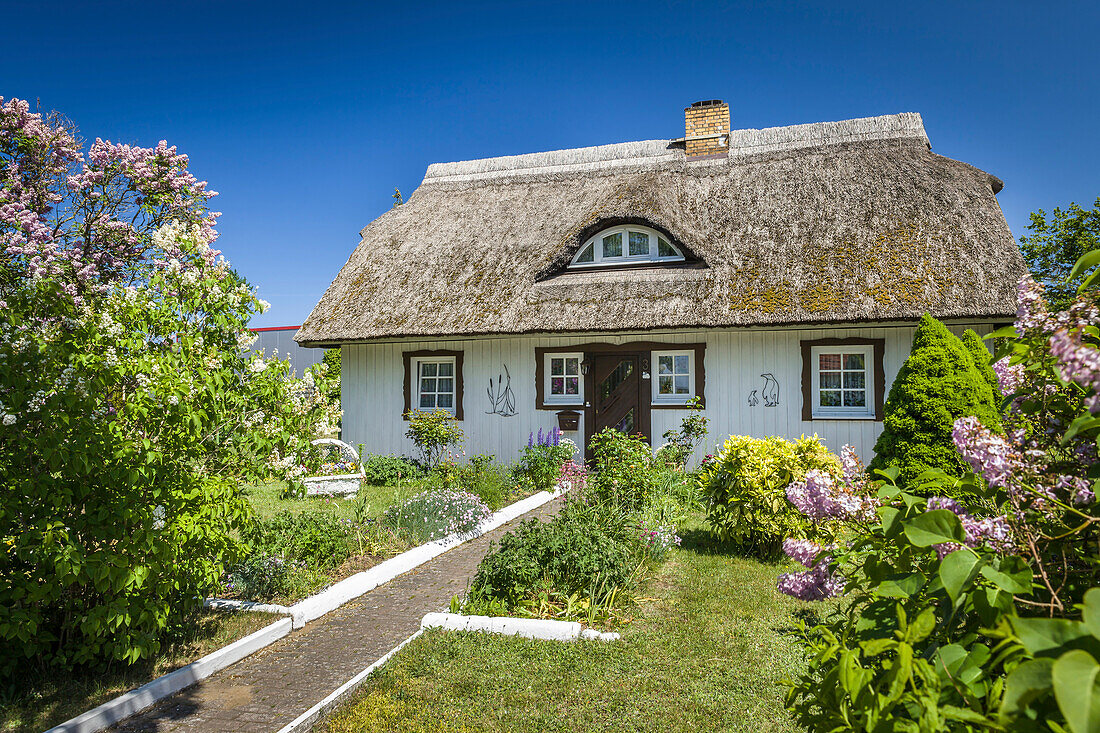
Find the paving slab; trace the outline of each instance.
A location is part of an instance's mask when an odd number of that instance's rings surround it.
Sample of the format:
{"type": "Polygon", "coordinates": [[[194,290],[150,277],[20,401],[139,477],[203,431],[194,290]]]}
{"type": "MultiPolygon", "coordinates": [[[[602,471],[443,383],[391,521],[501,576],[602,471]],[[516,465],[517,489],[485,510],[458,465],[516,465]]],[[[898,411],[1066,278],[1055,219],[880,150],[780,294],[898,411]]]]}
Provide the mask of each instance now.
{"type": "Polygon", "coordinates": [[[549,517],[561,507],[560,497],[484,535],[457,546],[421,566],[373,590],[265,648],[109,729],[129,733],[159,733],[201,731],[208,733],[235,731],[263,732],[279,730],[416,631],[424,614],[446,609],[454,595],[463,592],[490,544],[525,519],[549,517]]]}

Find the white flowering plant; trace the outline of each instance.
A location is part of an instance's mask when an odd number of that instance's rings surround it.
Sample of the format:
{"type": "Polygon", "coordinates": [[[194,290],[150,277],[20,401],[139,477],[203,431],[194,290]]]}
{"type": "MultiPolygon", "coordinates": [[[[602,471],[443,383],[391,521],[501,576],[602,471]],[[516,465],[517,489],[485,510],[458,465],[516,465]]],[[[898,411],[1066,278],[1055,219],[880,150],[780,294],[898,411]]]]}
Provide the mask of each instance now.
{"type": "Polygon", "coordinates": [[[1004,432],[992,432],[971,416],[956,419],[952,438],[958,454],[973,472],[959,479],[939,470],[925,472],[912,492],[896,487],[897,468],[876,472],[872,483],[848,450],[841,480],[809,476],[787,488],[788,499],[809,518],[845,522],[852,540],[826,545],[791,538],[783,549],[808,570],[780,576],[779,590],[808,601],[839,597],[839,612],[813,628],[803,628],[803,642],[810,659],[807,672],[791,683],[787,702],[802,724],[812,730],[932,730],[1100,731],[1100,555],[1096,540],[1100,514],[1095,495],[1100,481],[1100,335],[1095,282],[1100,251],[1082,259],[1074,273],[1091,271],[1076,299],[1064,312],[1049,312],[1040,288],[1028,275],[1020,281],[1017,323],[992,335],[1001,340],[994,365],[1002,394],[1004,432]],[[968,497],[969,505],[951,497],[968,497]]]}
{"type": "Polygon", "coordinates": [[[0,100],[0,306],[6,314],[0,328],[0,512],[0,676],[31,664],[64,668],[117,661],[127,664],[156,654],[167,629],[183,623],[203,594],[217,586],[225,563],[237,556],[236,534],[250,522],[251,512],[238,483],[291,472],[292,456],[320,420],[313,398],[288,379],[287,361],[257,358],[248,353],[248,320],[265,305],[213,247],[215,214],[205,208],[211,193],[187,171],[188,159],[164,144],[148,149],[96,141],[85,156],[72,130],[57,119],[31,113],[25,102],[0,100]]]}

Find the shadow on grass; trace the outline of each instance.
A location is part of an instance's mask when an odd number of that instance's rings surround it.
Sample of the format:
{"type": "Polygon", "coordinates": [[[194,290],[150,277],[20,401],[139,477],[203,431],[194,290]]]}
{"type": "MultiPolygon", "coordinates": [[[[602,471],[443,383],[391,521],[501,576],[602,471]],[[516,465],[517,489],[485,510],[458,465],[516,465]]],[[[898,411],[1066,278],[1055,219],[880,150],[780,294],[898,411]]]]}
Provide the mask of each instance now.
{"type": "Polygon", "coordinates": [[[711,555],[724,556],[755,560],[764,564],[778,566],[786,563],[785,557],[780,553],[767,553],[755,552],[731,541],[720,540],[711,532],[704,527],[694,526],[679,529],[681,540],[680,549],[702,555],[711,555]]]}

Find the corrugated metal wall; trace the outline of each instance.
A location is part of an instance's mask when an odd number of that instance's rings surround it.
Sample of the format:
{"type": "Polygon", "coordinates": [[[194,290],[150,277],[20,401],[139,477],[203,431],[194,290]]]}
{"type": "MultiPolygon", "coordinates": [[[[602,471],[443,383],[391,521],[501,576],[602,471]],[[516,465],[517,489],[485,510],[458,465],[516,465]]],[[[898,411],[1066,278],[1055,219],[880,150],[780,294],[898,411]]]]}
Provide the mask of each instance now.
{"type": "MultiPolygon", "coordinates": [[[[710,420],[709,433],[694,459],[698,460],[734,433],[759,437],[778,435],[792,440],[803,434],[817,433],[833,452],[850,443],[865,461],[870,460],[882,423],[869,420],[816,420],[805,422],[801,419],[801,365],[800,340],[853,337],[885,338],[884,368],[886,392],[908,354],[915,326],[890,327],[714,331],[621,334],[613,336],[528,337],[343,345],[342,350],[343,439],[353,445],[362,443],[367,453],[415,455],[415,448],[405,434],[407,425],[403,418],[403,352],[424,349],[463,350],[465,453],[489,453],[506,462],[515,460],[531,432],[556,426],[556,410],[535,410],[535,347],[563,348],[587,342],[625,343],[631,341],[657,341],[675,343],[705,342],[707,416],[710,420]],[[508,365],[517,413],[510,418],[491,413],[487,388],[508,365]],[[780,401],[776,407],[747,404],[750,393],[763,387],[762,373],[773,373],[780,386],[780,401]]],[[[657,445],[663,432],[678,427],[687,411],[664,409],[652,411],[652,434],[657,445]]],[[[983,334],[993,330],[990,324],[953,324],[950,329],[957,334],[970,327],[983,334]]],[[[566,434],[580,445],[584,435],[583,417],[579,432],[566,434]]]]}

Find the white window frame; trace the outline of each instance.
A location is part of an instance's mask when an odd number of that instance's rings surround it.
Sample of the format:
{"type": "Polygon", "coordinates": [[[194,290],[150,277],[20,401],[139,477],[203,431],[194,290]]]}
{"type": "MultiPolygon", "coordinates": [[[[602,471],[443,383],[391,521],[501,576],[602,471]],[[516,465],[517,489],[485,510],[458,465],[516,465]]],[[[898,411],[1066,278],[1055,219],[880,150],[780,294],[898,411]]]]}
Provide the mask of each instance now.
{"type": "MultiPolygon", "coordinates": [[[[813,419],[866,419],[875,417],[875,351],[873,345],[857,345],[815,346],[810,349],[811,367],[811,414],[813,419]],[[864,358],[864,377],[865,405],[861,407],[829,406],[822,406],[820,402],[820,356],[824,354],[842,354],[842,376],[843,374],[843,354],[862,354],[864,358]]],[[[841,392],[843,396],[843,375],[842,377],[841,392]]]]}
{"type": "MultiPolygon", "coordinates": [[[[445,410],[452,415],[456,415],[457,391],[458,378],[456,358],[443,356],[425,356],[423,357],[415,357],[411,360],[414,371],[414,381],[410,398],[412,404],[410,409],[428,411],[439,409],[445,410]],[[451,364],[451,407],[422,407],[421,403],[422,389],[421,391],[422,369],[423,364],[451,364]]],[[[435,390],[432,394],[438,395],[448,393],[435,390]]]]}
{"type": "Polygon", "coordinates": [[[651,387],[651,402],[656,405],[677,404],[685,404],[696,396],[696,373],[695,350],[661,350],[651,352],[651,359],[650,363],[651,371],[650,377],[651,387]],[[675,356],[688,356],[688,394],[680,394],[664,395],[659,393],[660,372],[659,367],[659,360],[660,356],[672,356],[674,360],[674,374],[673,382],[675,390],[675,376],[683,376],[675,373],[675,356]]]}
{"type": "Polygon", "coordinates": [[[544,362],[543,367],[544,378],[543,393],[543,400],[544,404],[565,405],[583,405],[585,392],[585,378],[583,365],[584,357],[584,352],[550,352],[543,355],[544,362]],[[567,359],[576,357],[578,365],[578,391],[578,395],[554,395],[551,390],[552,378],[552,359],[567,359]]]}
{"type": "Polygon", "coordinates": [[[680,248],[671,242],[669,237],[651,228],[637,225],[621,225],[602,230],[585,242],[578,250],[569,265],[569,269],[585,269],[615,266],[673,262],[683,262],[685,258],[680,248]],[[602,239],[615,234],[622,234],[623,255],[603,257],[602,239]],[[636,255],[629,255],[629,238],[630,232],[646,234],[648,238],[649,250],[646,254],[636,255]],[[659,256],[659,239],[664,240],[676,255],[659,256]],[[594,257],[592,262],[578,262],[578,258],[590,246],[592,247],[594,257]]]}

